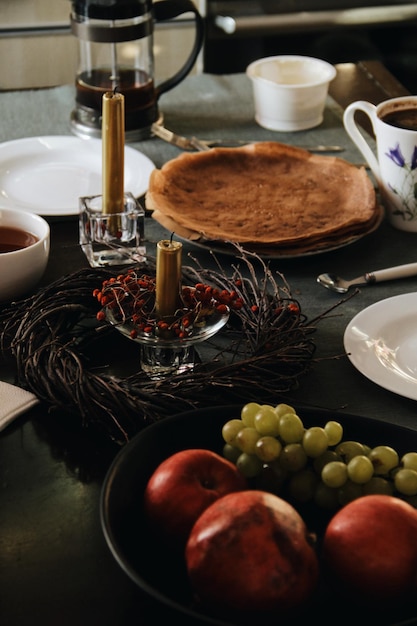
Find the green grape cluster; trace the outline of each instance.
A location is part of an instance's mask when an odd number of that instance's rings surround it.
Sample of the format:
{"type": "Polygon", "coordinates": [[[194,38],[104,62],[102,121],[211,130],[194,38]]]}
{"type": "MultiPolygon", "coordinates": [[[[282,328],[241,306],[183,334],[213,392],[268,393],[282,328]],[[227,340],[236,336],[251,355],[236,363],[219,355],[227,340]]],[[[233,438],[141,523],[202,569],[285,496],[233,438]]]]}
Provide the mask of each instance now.
{"type": "Polygon", "coordinates": [[[292,500],[302,503],[313,502],[323,509],[336,509],[363,495],[372,494],[382,494],[398,496],[408,501],[417,508],[417,452],[409,452],[400,457],[396,450],[386,444],[372,447],[357,441],[345,440],[342,424],[334,420],[329,420],[322,426],[306,427],[294,408],[287,404],[281,403],[275,406],[251,402],[242,406],[240,418],[227,420],[221,429],[224,442],[223,455],[234,463],[247,478],[255,480],[256,487],[281,495],[285,494],[292,500]]]}

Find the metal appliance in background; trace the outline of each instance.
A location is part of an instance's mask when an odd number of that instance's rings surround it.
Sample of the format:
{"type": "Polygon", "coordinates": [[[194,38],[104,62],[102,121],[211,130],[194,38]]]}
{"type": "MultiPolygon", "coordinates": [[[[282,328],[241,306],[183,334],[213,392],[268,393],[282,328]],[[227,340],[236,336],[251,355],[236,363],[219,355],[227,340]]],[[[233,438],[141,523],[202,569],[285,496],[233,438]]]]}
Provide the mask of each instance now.
{"type": "Polygon", "coordinates": [[[101,136],[102,95],[116,89],[125,96],[125,136],[127,141],[149,137],[151,125],[159,119],[158,102],[161,95],[176,86],[189,74],[200,52],[204,37],[204,21],[192,0],[161,0],[153,4],[151,0],[72,0],[71,24],[73,34],[79,39],[79,66],[76,76],[76,105],[71,118],[72,131],[81,137],[101,136]],[[185,13],[192,13],[195,21],[195,38],[193,47],[187,60],[175,74],[158,85],[154,83],[153,31],[155,22],[169,20],[185,13]]]}
{"type": "Polygon", "coordinates": [[[304,54],[319,57],[331,63],[340,63],[379,59],[411,92],[417,92],[417,2],[413,0],[206,0],[206,40],[204,48],[204,71],[214,73],[243,72],[247,65],[257,58],[279,54],[304,54]]]}

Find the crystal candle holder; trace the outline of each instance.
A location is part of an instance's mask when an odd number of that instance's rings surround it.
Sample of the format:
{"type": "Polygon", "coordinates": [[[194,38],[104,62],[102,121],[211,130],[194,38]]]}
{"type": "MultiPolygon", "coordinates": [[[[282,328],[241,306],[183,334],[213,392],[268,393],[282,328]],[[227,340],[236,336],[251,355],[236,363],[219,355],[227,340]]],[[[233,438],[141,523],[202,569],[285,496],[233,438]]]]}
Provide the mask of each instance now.
{"type": "Polygon", "coordinates": [[[180,374],[194,369],[196,361],[196,354],[194,346],[209,339],[223,328],[229,317],[229,311],[221,313],[215,310],[209,317],[204,325],[193,329],[193,334],[185,338],[167,338],[155,336],[150,336],[145,333],[132,335],[133,326],[129,321],[122,324],[117,322],[109,311],[107,317],[122,335],[140,344],[140,362],[141,368],[152,380],[160,380],[175,374],[180,374]]]}
{"type": "MultiPolygon", "coordinates": [[[[115,308],[111,303],[105,307],[105,317],[120,333],[140,345],[140,362],[141,368],[152,380],[160,380],[174,374],[183,373],[194,368],[197,356],[195,350],[195,345],[207,340],[221,330],[228,320],[230,311],[226,306],[218,307],[207,305],[203,308],[198,304],[192,309],[183,308],[178,311],[178,317],[163,329],[160,325],[160,321],[155,320],[153,329],[151,323],[139,324],[135,323],[130,315],[121,314],[125,300],[131,303],[132,299],[121,286],[116,286],[117,296],[113,302],[118,302],[115,308]],[[183,324],[186,318],[191,321],[187,326],[187,333],[176,334],[175,327],[179,324],[183,324]]],[[[186,288],[191,294],[195,292],[195,288],[186,288]]]]}
{"type": "Polygon", "coordinates": [[[193,369],[199,358],[195,351],[195,345],[206,341],[222,329],[228,321],[231,310],[241,308],[240,299],[236,291],[215,288],[200,282],[194,286],[180,285],[178,292],[178,306],[171,315],[161,315],[156,305],[156,276],[142,273],[135,268],[130,268],[112,280],[105,280],[101,289],[96,290],[95,296],[103,307],[97,314],[97,320],[105,320],[115,327],[121,334],[139,344],[141,368],[151,379],[158,380],[193,369]]]}
{"type": "Polygon", "coordinates": [[[146,249],[143,245],[144,231],[144,209],[131,193],[127,192],[124,195],[124,204],[123,211],[119,213],[103,213],[102,195],[89,196],[80,198],[79,239],[81,247],[88,260],[91,267],[122,266],[136,264],[145,260],[146,249]]]}

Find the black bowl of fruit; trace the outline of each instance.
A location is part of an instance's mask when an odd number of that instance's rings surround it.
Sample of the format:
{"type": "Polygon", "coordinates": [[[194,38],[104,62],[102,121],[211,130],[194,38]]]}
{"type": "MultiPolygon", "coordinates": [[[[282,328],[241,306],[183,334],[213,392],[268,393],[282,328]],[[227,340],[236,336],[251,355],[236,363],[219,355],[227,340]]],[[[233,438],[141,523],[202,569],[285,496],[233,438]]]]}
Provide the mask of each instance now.
{"type": "Polygon", "coordinates": [[[186,412],[160,421],[144,429],[121,450],[108,471],[101,493],[101,525],[108,545],[116,561],[152,602],[155,619],[181,618],[181,625],[239,626],[250,623],[303,625],[315,619],[325,624],[377,623],[384,626],[417,623],[417,450],[417,431],[372,419],[326,411],[250,403],[243,406],[216,407],[186,412]]]}

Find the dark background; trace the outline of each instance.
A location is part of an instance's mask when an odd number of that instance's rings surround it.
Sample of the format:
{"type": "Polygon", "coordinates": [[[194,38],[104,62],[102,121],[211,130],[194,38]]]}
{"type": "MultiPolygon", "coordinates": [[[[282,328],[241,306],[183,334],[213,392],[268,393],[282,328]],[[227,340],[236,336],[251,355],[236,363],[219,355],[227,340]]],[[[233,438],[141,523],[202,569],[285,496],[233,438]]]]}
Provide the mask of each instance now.
{"type": "Polygon", "coordinates": [[[255,1],[224,0],[220,2],[207,0],[207,35],[204,53],[204,61],[205,71],[213,73],[230,73],[243,71],[251,61],[264,56],[279,54],[305,54],[322,58],[332,63],[343,63],[364,60],[377,60],[382,62],[410,92],[417,93],[417,20],[402,20],[398,22],[388,18],[388,10],[398,6],[398,16],[402,13],[399,5],[416,5],[414,0],[357,1],[353,0],[262,0],[255,1]],[[252,31],[246,28],[244,32],[227,35],[215,25],[215,15],[225,15],[238,18],[244,16],[265,16],[265,24],[278,14],[291,14],[295,15],[307,12],[313,15],[319,11],[337,11],[359,7],[373,7],[386,8],[387,22],[383,24],[371,23],[371,17],[364,16],[364,23],[353,26],[333,25],[320,29],[295,18],[294,26],[278,26],[274,32],[269,32],[267,27],[260,30],[254,25],[252,31]]]}

